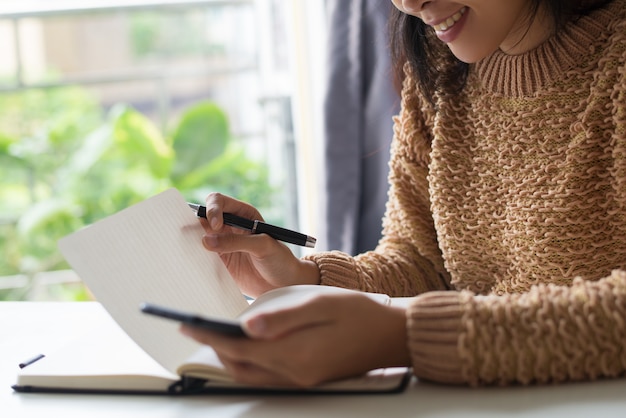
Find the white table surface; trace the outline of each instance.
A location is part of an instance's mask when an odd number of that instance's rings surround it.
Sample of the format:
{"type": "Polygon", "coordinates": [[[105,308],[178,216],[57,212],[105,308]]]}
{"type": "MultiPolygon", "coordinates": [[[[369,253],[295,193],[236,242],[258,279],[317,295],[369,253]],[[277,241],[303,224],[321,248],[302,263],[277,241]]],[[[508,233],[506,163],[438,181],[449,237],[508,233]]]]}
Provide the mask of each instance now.
{"type": "Polygon", "coordinates": [[[501,388],[481,388],[451,387],[415,382],[402,394],[384,395],[287,396],[265,395],[212,395],[197,397],[172,397],[162,396],[25,394],[15,393],[10,386],[14,383],[19,363],[34,355],[53,351],[92,327],[110,326],[110,318],[99,304],[91,302],[0,302],[0,417],[7,418],[36,417],[116,417],[148,417],[152,418],[171,417],[191,418],[198,417],[290,417],[447,417],[572,417],[626,417],[626,379],[559,385],[501,388]]]}

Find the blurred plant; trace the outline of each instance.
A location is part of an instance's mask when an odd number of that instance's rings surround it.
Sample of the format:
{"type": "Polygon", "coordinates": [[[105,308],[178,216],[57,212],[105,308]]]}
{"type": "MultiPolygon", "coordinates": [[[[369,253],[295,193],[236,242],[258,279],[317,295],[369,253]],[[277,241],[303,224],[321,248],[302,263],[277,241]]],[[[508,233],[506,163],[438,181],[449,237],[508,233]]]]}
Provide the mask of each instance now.
{"type": "MultiPolygon", "coordinates": [[[[0,96],[3,124],[0,128],[0,172],[2,187],[0,193],[0,246],[5,257],[0,262],[0,276],[23,275],[31,280],[40,272],[68,268],[55,245],[59,238],[83,226],[94,222],[170,187],[177,187],[189,200],[202,200],[209,191],[220,191],[250,202],[261,208],[270,206],[273,192],[269,185],[268,170],[264,165],[247,157],[240,143],[232,138],[226,114],[213,102],[201,102],[186,110],[170,134],[161,133],[152,121],[129,106],[116,104],[103,118],[100,108],[80,90],[68,89],[54,92],[30,92],[12,97],[0,96]],[[21,120],[29,121],[29,126],[18,126],[21,120]],[[14,109],[7,119],[5,109],[14,109]],[[19,115],[19,109],[29,114],[19,115]]],[[[0,298],[23,299],[28,297],[29,289],[0,290],[0,298]]],[[[84,288],[60,290],[61,298],[85,298],[84,288]]]]}

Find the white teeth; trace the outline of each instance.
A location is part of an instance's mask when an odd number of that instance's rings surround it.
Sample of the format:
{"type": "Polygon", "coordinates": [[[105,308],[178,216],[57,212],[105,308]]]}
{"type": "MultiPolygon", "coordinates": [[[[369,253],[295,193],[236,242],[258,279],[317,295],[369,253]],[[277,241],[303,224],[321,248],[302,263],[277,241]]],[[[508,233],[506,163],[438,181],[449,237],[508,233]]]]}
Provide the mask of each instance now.
{"type": "Polygon", "coordinates": [[[464,7],[456,13],[455,14],[439,24],[438,25],[434,25],[433,28],[437,31],[442,32],[447,30],[450,28],[462,17],[466,10],[466,7],[464,7]]]}

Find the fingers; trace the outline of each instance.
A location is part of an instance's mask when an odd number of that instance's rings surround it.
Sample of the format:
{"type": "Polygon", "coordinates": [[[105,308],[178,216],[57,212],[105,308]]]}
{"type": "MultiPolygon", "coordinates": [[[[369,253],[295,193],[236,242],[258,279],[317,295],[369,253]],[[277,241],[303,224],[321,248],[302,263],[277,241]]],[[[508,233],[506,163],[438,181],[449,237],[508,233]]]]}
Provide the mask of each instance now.
{"type": "Polygon", "coordinates": [[[207,224],[214,231],[219,231],[223,225],[223,213],[226,212],[233,213],[246,218],[254,220],[263,220],[263,219],[259,212],[252,206],[246,203],[231,197],[215,192],[209,194],[205,200],[207,224]]]}
{"type": "Polygon", "coordinates": [[[203,237],[202,242],[203,246],[208,250],[222,254],[228,253],[239,252],[249,253],[257,258],[262,258],[277,253],[277,251],[282,251],[282,247],[286,247],[271,237],[265,234],[208,234],[203,237]]]}
{"type": "Polygon", "coordinates": [[[245,384],[257,387],[267,386],[282,387],[287,387],[294,386],[294,382],[287,378],[283,375],[274,371],[274,370],[265,368],[253,363],[230,358],[223,354],[218,356],[221,362],[235,381],[245,384]]]}
{"type": "Polygon", "coordinates": [[[253,362],[248,359],[258,357],[254,354],[264,349],[258,343],[253,340],[239,337],[231,337],[185,325],[180,326],[181,333],[193,339],[202,344],[212,347],[215,351],[223,365],[235,381],[246,384],[258,385],[293,386],[293,383],[281,373],[277,373],[272,367],[264,367],[257,362],[253,362]]]}
{"type": "Polygon", "coordinates": [[[271,340],[280,338],[288,334],[308,328],[328,324],[332,321],[337,304],[332,302],[337,300],[326,296],[320,296],[299,306],[272,312],[257,314],[253,314],[249,318],[244,315],[242,325],[247,335],[258,339],[271,340]]]}
{"type": "Polygon", "coordinates": [[[286,357],[282,351],[266,342],[252,339],[225,336],[212,332],[183,325],[180,329],[182,333],[205,345],[212,346],[222,363],[234,380],[241,383],[259,386],[309,387],[321,382],[321,378],[313,371],[306,371],[313,355],[318,355],[306,351],[307,346],[303,349],[297,349],[301,344],[290,344],[286,351],[292,354],[292,361],[284,362],[286,357]]]}

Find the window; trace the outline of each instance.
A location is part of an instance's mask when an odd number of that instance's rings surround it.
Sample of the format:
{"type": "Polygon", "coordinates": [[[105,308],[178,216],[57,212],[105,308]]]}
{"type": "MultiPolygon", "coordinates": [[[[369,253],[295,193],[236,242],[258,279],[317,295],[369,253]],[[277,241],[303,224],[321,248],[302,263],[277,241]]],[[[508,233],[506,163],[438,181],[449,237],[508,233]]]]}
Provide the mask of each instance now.
{"type": "Polygon", "coordinates": [[[268,221],[297,229],[302,222],[302,186],[316,175],[305,168],[308,177],[303,179],[295,159],[313,145],[309,142],[298,150],[296,136],[304,122],[291,116],[301,110],[308,99],[299,86],[302,75],[292,75],[299,64],[293,54],[298,33],[289,19],[306,14],[298,3],[278,0],[110,1],[0,2],[0,50],[5,51],[0,70],[0,247],[4,256],[0,261],[0,300],[84,299],[89,297],[55,248],[59,237],[170,187],[177,187],[190,200],[199,200],[215,189],[257,205],[268,221]]]}

